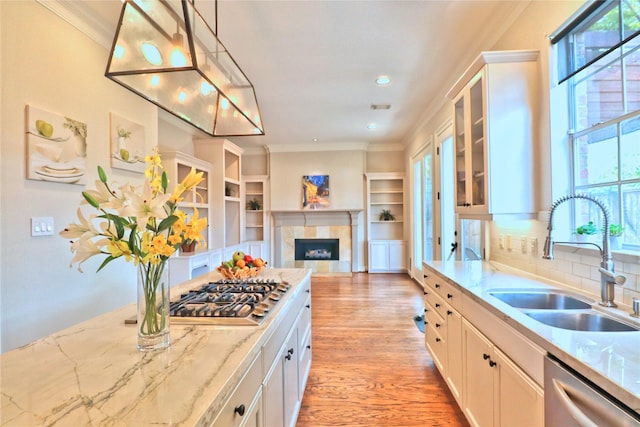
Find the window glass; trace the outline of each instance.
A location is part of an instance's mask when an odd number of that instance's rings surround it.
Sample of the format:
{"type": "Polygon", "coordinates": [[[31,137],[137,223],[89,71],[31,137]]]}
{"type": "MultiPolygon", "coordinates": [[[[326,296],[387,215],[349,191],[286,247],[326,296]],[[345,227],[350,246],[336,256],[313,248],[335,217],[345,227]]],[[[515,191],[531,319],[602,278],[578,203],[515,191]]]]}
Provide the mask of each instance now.
{"type": "Polygon", "coordinates": [[[630,245],[634,245],[640,250],[640,183],[636,182],[622,185],[621,188],[623,212],[622,223],[625,229],[623,236],[623,243],[630,245]]]}
{"type": "Polygon", "coordinates": [[[575,159],[574,163],[576,175],[575,182],[577,186],[615,181],[618,179],[618,154],[617,125],[612,125],[594,132],[586,134],[576,138],[574,151],[575,159]]]}
{"type": "MultiPolygon", "coordinates": [[[[558,60],[561,70],[568,64],[570,68],[568,86],[570,122],[568,126],[572,150],[573,192],[587,194],[601,201],[609,209],[611,223],[624,226],[623,249],[640,250],[640,151],[640,36],[640,0],[614,0],[604,3],[562,37],[558,43],[558,60]]],[[[580,199],[574,205],[576,227],[592,221],[600,231],[603,225],[601,211],[594,203],[580,199]]]]}
{"type": "Polygon", "coordinates": [[[622,72],[621,60],[619,56],[620,48],[588,67],[576,75],[573,80],[573,100],[575,107],[574,112],[574,129],[578,131],[620,116],[625,113],[623,95],[622,72]]]}
{"type": "Polygon", "coordinates": [[[622,130],[621,134],[620,151],[621,164],[620,179],[625,180],[636,179],[640,179],[640,117],[636,117],[621,123],[622,130]]]}

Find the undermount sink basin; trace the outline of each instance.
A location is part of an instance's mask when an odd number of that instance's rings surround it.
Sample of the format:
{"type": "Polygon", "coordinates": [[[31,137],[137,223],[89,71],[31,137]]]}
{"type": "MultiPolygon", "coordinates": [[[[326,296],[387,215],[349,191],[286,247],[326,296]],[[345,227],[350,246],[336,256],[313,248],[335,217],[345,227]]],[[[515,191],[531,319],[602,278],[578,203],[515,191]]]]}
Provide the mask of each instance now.
{"type": "Polygon", "coordinates": [[[562,293],[555,290],[517,291],[497,290],[495,291],[490,291],[489,294],[509,305],[516,308],[527,309],[546,309],[553,310],[576,309],[588,309],[592,307],[588,300],[562,293]]]}
{"type": "Polygon", "coordinates": [[[621,322],[593,311],[586,312],[546,311],[526,312],[526,314],[531,318],[542,323],[553,327],[577,331],[602,332],[620,332],[639,331],[640,328],[621,322]]]}

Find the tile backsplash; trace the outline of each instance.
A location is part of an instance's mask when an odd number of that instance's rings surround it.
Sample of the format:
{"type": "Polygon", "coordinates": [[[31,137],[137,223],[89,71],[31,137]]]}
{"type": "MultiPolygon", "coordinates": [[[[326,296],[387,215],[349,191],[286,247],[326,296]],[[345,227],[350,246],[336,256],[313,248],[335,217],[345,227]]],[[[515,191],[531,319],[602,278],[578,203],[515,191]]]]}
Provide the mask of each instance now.
{"type": "MultiPolygon", "coordinates": [[[[595,299],[600,300],[600,274],[598,270],[601,260],[599,251],[596,247],[565,244],[556,244],[553,251],[554,259],[550,260],[542,259],[544,242],[547,235],[547,223],[539,220],[527,220],[527,221],[499,222],[490,222],[489,259],[566,285],[589,293],[595,299]]],[[[613,251],[614,268],[616,273],[627,277],[624,286],[616,286],[615,302],[619,304],[631,305],[632,298],[640,298],[640,253],[628,251],[613,251]]]]}

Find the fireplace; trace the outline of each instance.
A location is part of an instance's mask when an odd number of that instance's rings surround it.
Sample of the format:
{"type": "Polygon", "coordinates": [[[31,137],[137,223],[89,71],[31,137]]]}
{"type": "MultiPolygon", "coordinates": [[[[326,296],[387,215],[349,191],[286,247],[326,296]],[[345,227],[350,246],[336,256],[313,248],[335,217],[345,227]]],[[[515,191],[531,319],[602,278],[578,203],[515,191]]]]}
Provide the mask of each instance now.
{"type": "Polygon", "coordinates": [[[300,268],[311,269],[313,275],[349,275],[358,269],[360,257],[359,253],[362,243],[359,237],[358,218],[362,213],[362,209],[345,210],[329,209],[321,210],[271,211],[274,222],[274,250],[272,266],[280,268],[300,268]],[[326,257],[330,251],[332,259],[318,257],[314,259],[296,257],[296,241],[300,239],[334,239],[339,242],[335,249],[319,248],[324,250],[316,253],[326,257]]]}
{"type": "Polygon", "coordinates": [[[321,239],[295,239],[294,243],[295,261],[335,261],[339,260],[339,239],[327,238],[321,239]]]}

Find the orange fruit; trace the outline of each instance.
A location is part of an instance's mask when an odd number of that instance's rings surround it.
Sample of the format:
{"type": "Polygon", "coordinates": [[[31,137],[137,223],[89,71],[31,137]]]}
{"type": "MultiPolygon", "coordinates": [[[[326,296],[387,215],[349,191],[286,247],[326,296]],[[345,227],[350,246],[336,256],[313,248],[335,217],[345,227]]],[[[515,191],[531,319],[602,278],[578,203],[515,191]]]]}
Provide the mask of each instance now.
{"type": "Polygon", "coordinates": [[[244,259],[240,259],[238,260],[237,260],[235,265],[240,268],[244,268],[246,265],[246,261],[245,263],[244,259]]]}

